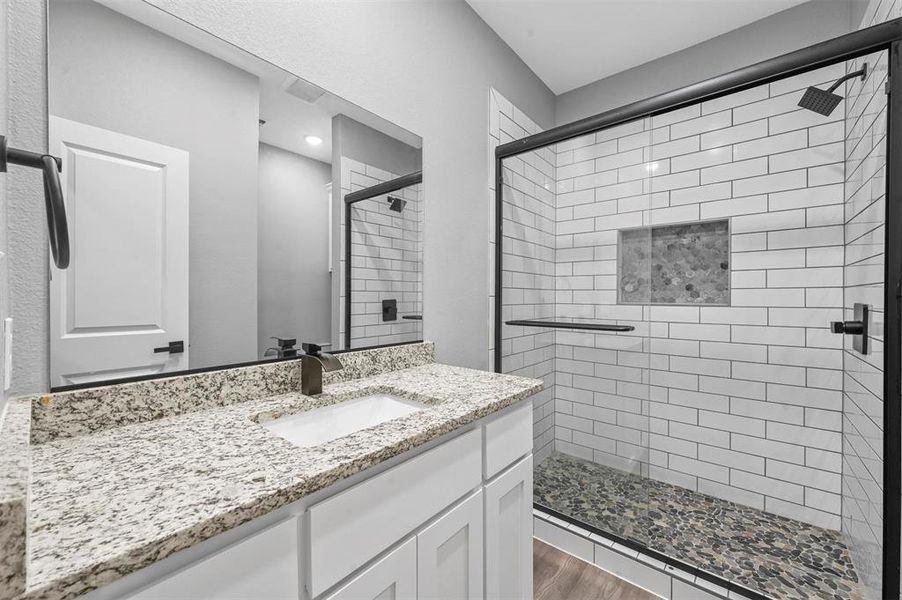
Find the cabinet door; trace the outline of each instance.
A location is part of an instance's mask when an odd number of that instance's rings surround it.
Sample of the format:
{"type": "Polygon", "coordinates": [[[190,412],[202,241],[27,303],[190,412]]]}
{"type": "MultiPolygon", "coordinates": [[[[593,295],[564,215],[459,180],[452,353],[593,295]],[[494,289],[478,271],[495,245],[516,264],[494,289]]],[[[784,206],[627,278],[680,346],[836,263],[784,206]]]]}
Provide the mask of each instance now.
{"type": "Polygon", "coordinates": [[[486,597],[491,600],[533,598],[532,546],[532,489],[533,479],[532,456],[530,455],[508,469],[485,487],[485,557],[486,597]]]}
{"type": "Polygon", "coordinates": [[[412,538],[406,542],[332,594],[326,596],[323,600],[412,600],[416,598],[417,567],[416,538],[412,538]]]}
{"type": "Polygon", "coordinates": [[[483,598],[484,577],[483,572],[483,499],[481,489],[470,496],[427,528],[417,536],[417,587],[419,600],[462,600],[466,599],[475,600],[483,598]]]}

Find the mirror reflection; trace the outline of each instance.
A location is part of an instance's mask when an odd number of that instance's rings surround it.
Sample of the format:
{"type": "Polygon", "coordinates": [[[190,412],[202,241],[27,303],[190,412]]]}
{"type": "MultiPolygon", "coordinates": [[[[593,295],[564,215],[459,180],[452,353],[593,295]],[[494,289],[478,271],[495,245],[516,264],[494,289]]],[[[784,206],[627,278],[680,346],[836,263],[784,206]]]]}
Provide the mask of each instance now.
{"type": "Polygon", "coordinates": [[[51,375],[54,388],[297,356],[302,342],[314,342],[328,352],[422,339],[422,224],[424,199],[420,182],[347,205],[344,197],[421,172],[422,138],[273,65],[139,3],[50,0],[49,5],[49,132],[51,152],[63,158],[62,182],[71,236],[71,268],[51,271],[51,375]]]}
{"type": "Polygon", "coordinates": [[[350,173],[346,180],[351,181],[351,187],[342,190],[346,208],[346,230],[350,242],[345,252],[350,254],[352,267],[346,274],[345,290],[351,289],[342,300],[346,322],[349,318],[352,326],[343,330],[344,345],[350,348],[409,342],[422,338],[422,230],[421,171],[398,178],[354,160],[344,162],[350,173]]]}

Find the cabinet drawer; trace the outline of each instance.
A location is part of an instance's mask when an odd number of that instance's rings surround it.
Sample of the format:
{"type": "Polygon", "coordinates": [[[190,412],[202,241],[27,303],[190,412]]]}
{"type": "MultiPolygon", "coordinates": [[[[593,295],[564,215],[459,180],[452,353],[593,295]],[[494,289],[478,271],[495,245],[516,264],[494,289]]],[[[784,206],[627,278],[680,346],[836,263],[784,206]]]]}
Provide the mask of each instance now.
{"type": "Polygon", "coordinates": [[[532,435],[533,427],[532,402],[528,400],[510,412],[485,424],[485,478],[489,479],[531,451],[533,442],[532,435]]]}
{"type": "Polygon", "coordinates": [[[299,596],[298,522],[296,518],[289,518],[193,564],[127,598],[131,600],[229,600],[244,600],[248,598],[265,598],[275,600],[296,600],[299,596]]]}
{"type": "Polygon", "coordinates": [[[309,590],[312,597],[318,596],[410,533],[457,500],[481,484],[482,459],[481,452],[481,430],[475,429],[388,470],[310,508],[308,513],[310,546],[309,590]]]}

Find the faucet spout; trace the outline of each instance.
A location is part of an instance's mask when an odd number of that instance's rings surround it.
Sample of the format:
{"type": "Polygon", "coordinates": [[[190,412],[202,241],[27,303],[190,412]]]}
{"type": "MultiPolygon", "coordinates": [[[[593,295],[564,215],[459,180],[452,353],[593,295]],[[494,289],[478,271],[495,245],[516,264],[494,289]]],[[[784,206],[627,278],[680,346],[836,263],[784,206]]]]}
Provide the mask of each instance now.
{"type": "Polygon", "coordinates": [[[303,343],[302,347],[305,353],[302,357],[301,368],[301,390],[303,395],[316,395],[322,393],[322,378],[323,372],[332,372],[343,368],[342,364],[338,358],[333,355],[321,352],[321,346],[311,343],[303,343]]]}
{"type": "Polygon", "coordinates": [[[320,363],[321,367],[324,372],[330,372],[342,369],[343,365],[338,358],[331,354],[322,352],[315,355],[311,355],[311,358],[315,359],[320,363]]]}

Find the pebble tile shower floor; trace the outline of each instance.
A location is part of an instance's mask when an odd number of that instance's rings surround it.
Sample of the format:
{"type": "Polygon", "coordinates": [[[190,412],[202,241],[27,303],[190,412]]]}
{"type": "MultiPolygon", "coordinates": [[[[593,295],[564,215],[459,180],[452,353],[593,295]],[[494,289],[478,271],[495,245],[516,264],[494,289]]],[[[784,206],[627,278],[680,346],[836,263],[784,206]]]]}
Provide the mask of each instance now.
{"type": "Polygon", "coordinates": [[[641,477],[565,454],[555,453],[535,468],[534,498],[536,503],[604,531],[641,543],[654,550],[773,598],[784,599],[812,599],[859,600],[863,598],[849,553],[839,533],[716,498],[663,482],[641,477]]]}

